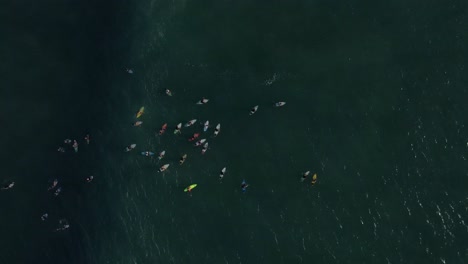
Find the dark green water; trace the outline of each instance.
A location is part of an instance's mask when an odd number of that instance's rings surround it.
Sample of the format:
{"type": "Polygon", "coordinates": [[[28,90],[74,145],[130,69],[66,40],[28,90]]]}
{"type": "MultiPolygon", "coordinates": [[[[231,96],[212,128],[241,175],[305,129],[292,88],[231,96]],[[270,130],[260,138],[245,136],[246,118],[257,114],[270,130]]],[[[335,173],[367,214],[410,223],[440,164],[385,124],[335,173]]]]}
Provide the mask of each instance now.
{"type": "Polygon", "coordinates": [[[0,101],[3,125],[1,141],[2,182],[15,181],[15,188],[0,192],[1,216],[0,263],[468,263],[468,234],[466,201],[467,151],[467,47],[468,3],[461,1],[400,1],[389,3],[370,1],[276,1],[265,3],[246,1],[48,1],[40,3],[13,1],[2,4],[0,15],[6,22],[2,24],[0,101]],[[207,138],[211,148],[202,156],[186,139],[203,128],[201,124],[182,130],[182,135],[173,135],[174,125],[195,118],[213,124],[201,137],[207,138]],[[79,140],[80,152],[57,153],[65,137],[79,140]],[[166,149],[166,156],[160,163],[138,154],[146,149],[157,153],[166,149]],[[308,170],[318,174],[318,184],[300,183],[301,173],[308,170]],[[63,192],[56,198],[46,190],[53,178],[58,178],[63,192]],[[145,106],[142,127],[132,127],[138,107],[145,106]],[[71,222],[68,231],[53,232],[62,217],[71,222]],[[182,190],[193,182],[199,184],[190,197],[182,190]],[[164,136],[154,136],[164,122],[170,125],[164,136]],[[243,178],[251,185],[245,194],[238,188],[243,178]],[[194,105],[203,95],[211,100],[206,106],[194,105]],[[166,173],[155,172],[164,163],[172,164],[166,173]],[[220,136],[213,138],[213,127],[221,122],[220,136]],[[183,153],[189,154],[186,163],[179,167],[178,160],[183,153]],[[228,172],[221,183],[217,175],[224,166],[228,172]],[[138,145],[132,153],[122,151],[132,142],[138,145]],[[259,112],[249,117],[250,108],[259,104],[259,112]],[[275,101],[286,101],[284,108],[273,108],[275,101]],[[89,185],[83,180],[92,173],[96,179],[89,185]],[[87,146],[82,138],[90,132],[91,144],[87,146]],[[44,211],[50,213],[47,222],[39,220],[44,211]],[[163,90],[170,88],[175,96],[166,97],[163,90]],[[124,69],[133,68],[135,74],[128,74],[124,69]]]}

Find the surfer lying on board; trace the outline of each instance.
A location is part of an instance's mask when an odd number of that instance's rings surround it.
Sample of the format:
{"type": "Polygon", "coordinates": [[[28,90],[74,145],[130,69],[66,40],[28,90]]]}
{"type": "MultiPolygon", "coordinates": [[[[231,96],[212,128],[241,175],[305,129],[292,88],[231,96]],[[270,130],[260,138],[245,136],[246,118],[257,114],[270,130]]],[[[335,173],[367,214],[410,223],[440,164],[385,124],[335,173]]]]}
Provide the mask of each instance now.
{"type": "Polygon", "coordinates": [[[140,121],[136,121],[138,122],[133,123],[133,126],[137,127],[138,126],[139,126],[144,122],[140,121]]]}
{"type": "Polygon", "coordinates": [[[167,123],[165,123],[162,127],[160,131],[159,130],[159,135],[165,134],[163,133],[166,131],[167,127],[167,123]]]}
{"type": "Polygon", "coordinates": [[[132,144],[128,146],[127,146],[125,150],[127,152],[128,152],[135,148],[136,146],[136,144],[132,144]]]}
{"type": "Polygon", "coordinates": [[[315,185],[315,184],[317,180],[317,174],[314,174],[312,178],[312,180],[311,184],[314,185],[315,185]]]}
{"type": "Polygon", "coordinates": [[[302,181],[304,181],[310,173],[310,171],[305,171],[307,172],[303,173],[301,180],[302,181]]]}
{"type": "Polygon", "coordinates": [[[75,139],[73,144],[74,145],[72,145],[76,153],[77,151],[78,153],[78,144],[76,140],[75,139]]]}
{"type": "Polygon", "coordinates": [[[242,192],[245,192],[248,186],[249,186],[245,181],[244,179],[241,185],[242,192]]]}
{"type": "Polygon", "coordinates": [[[221,171],[219,177],[221,180],[223,178],[226,170],[226,167],[224,167],[221,171]]]}
{"type": "Polygon", "coordinates": [[[165,91],[168,96],[172,96],[172,94],[170,90],[169,89],[165,89],[167,90],[165,91]]]}
{"type": "Polygon", "coordinates": [[[63,147],[59,147],[58,150],[58,152],[64,153],[65,151],[65,149],[63,147]]]}
{"type": "Polygon", "coordinates": [[[196,103],[196,104],[200,105],[208,103],[209,99],[207,99],[203,97],[203,98],[196,103]]]}
{"type": "Polygon", "coordinates": [[[48,191],[52,190],[53,189],[57,186],[58,182],[57,178],[56,180],[55,178],[52,184],[48,189],[48,191]]]}
{"type": "Polygon", "coordinates": [[[185,161],[187,157],[187,154],[185,154],[180,158],[179,163],[181,166],[185,161]]]}
{"type": "Polygon", "coordinates": [[[193,141],[198,138],[200,134],[199,133],[195,133],[189,140],[190,142],[193,141]]]}
{"type": "Polygon", "coordinates": [[[174,130],[174,134],[180,134],[181,133],[182,123],[179,123],[176,127],[175,132],[174,130]]]}
{"type": "Polygon", "coordinates": [[[41,216],[41,220],[44,221],[48,218],[48,215],[49,214],[45,213],[41,216]]]}
{"type": "Polygon", "coordinates": [[[85,140],[87,143],[88,145],[90,142],[90,138],[89,134],[87,134],[84,139],[85,139],[85,140]]]}
{"type": "Polygon", "coordinates": [[[169,166],[169,164],[166,164],[162,166],[158,171],[159,172],[164,172],[169,166]]]}
{"type": "Polygon", "coordinates": [[[1,189],[1,190],[5,190],[10,189],[14,187],[15,182],[8,182],[10,183],[6,183],[1,189]]]}
{"type": "Polygon", "coordinates": [[[59,226],[56,230],[55,228],[55,231],[62,231],[68,228],[69,228],[70,225],[69,224],[67,220],[65,219],[61,219],[59,222],[60,228],[59,226]]]}
{"type": "Polygon", "coordinates": [[[258,109],[258,105],[257,105],[253,107],[250,112],[250,115],[252,115],[256,113],[258,109]]]}
{"type": "Polygon", "coordinates": [[[89,183],[95,178],[92,176],[90,176],[86,178],[86,182],[89,183]]]}

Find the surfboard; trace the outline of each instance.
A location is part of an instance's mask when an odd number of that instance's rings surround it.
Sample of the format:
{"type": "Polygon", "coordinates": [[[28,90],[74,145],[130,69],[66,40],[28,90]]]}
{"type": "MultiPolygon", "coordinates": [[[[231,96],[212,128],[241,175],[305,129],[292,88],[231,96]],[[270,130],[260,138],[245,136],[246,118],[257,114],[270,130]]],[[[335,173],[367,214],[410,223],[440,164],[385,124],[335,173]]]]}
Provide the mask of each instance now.
{"type": "Polygon", "coordinates": [[[193,184],[184,189],[184,192],[190,191],[196,187],[197,187],[197,184],[193,184]]]}
{"type": "MultiPolygon", "coordinates": [[[[153,152],[149,152],[149,156],[153,156],[155,154],[153,152]]],[[[141,156],[142,155],[146,156],[146,152],[141,152],[141,156]]]]}
{"type": "Polygon", "coordinates": [[[136,117],[139,118],[144,112],[144,107],[141,107],[139,111],[137,113],[136,117]]]}

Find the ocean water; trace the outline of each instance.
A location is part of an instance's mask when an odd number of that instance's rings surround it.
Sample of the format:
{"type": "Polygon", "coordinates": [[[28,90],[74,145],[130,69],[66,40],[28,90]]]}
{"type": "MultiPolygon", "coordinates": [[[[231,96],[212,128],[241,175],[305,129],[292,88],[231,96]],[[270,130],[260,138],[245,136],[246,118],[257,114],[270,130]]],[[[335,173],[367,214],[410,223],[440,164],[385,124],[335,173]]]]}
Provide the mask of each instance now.
{"type": "Polygon", "coordinates": [[[0,9],[3,25],[0,95],[3,125],[1,140],[2,182],[15,181],[15,188],[0,192],[1,211],[0,263],[468,263],[467,193],[467,106],[467,3],[463,1],[393,1],[389,3],[370,1],[176,1],[49,1],[38,3],[7,1],[0,9]],[[198,131],[211,145],[204,156],[186,139],[198,131]],[[56,152],[66,138],[79,140],[78,154],[68,146],[65,154],[56,152]],[[317,185],[300,181],[302,173],[308,170],[318,175],[317,185]],[[199,119],[193,127],[183,128],[181,136],[172,134],[176,124],[199,119]],[[63,191],[56,197],[46,190],[55,177],[63,191]],[[163,160],[141,156],[140,151],[167,152],[163,160]],[[143,126],[133,127],[137,110],[144,105],[143,126]],[[60,219],[67,219],[71,228],[56,233],[60,219]],[[182,191],[191,183],[198,183],[191,196],[182,191]],[[157,173],[157,169],[166,162],[171,165],[165,173],[157,173]],[[155,135],[165,122],[169,127],[163,136],[155,135]],[[214,125],[221,123],[220,136],[213,138],[214,125]],[[126,153],[123,148],[132,143],[138,144],[134,151],[126,153]],[[194,104],[204,96],[211,100],[204,106],[194,104]],[[240,184],[244,178],[250,187],[242,194],[240,184]],[[177,162],[184,152],[189,156],[181,167],[177,162]],[[282,109],[272,106],[276,101],[288,102],[282,109]],[[223,166],[228,169],[222,182],[218,177],[223,166]],[[201,132],[206,119],[212,124],[207,132],[201,132]],[[92,136],[89,146],[82,140],[88,132],[92,136]],[[259,105],[258,113],[248,116],[252,106],[259,105]],[[94,181],[87,185],[85,178],[94,174],[94,181]],[[39,218],[46,212],[50,215],[45,222],[39,218]],[[165,89],[171,89],[173,97],[165,96],[165,89]]]}

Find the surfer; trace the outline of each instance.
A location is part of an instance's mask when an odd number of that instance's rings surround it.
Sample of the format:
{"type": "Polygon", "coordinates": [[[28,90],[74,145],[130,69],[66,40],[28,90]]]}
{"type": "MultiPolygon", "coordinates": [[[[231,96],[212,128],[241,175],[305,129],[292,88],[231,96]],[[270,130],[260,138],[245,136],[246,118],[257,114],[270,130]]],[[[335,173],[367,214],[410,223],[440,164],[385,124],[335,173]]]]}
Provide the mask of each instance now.
{"type": "Polygon", "coordinates": [[[275,107],[280,107],[285,105],[287,103],[285,102],[277,102],[276,104],[275,102],[275,107]]]}
{"type": "Polygon", "coordinates": [[[61,227],[59,227],[54,231],[62,231],[68,228],[69,228],[70,225],[69,224],[67,220],[66,219],[62,219],[59,221],[59,225],[61,225],[61,227]]]}
{"type": "Polygon", "coordinates": [[[72,145],[76,153],[77,151],[78,153],[78,144],[76,140],[75,139],[73,144],[74,145],[72,145]]]}
{"type": "Polygon", "coordinates": [[[303,173],[301,180],[302,181],[304,181],[310,173],[310,171],[305,171],[307,172],[303,173]]]}
{"type": "Polygon", "coordinates": [[[203,144],[206,140],[207,139],[202,139],[198,141],[195,143],[195,146],[199,146],[203,144]]]}
{"type": "Polygon", "coordinates": [[[255,106],[251,109],[250,114],[251,115],[255,114],[258,109],[258,105],[255,106]]]}
{"type": "Polygon", "coordinates": [[[209,121],[208,120],[204,123],[204,127],[203,131],[206,132],[208,130],[209,126],[209,121]]]}
{"type": "Polygon", "coordinates": [[[174,130],[174,134],[180,134],[181,132],[182,123],[179,123],[176,127],[175,132],[174,130]]]}
{"type": "Polygon", "coordinates": [[[149,151],[145,151],[144,154],[146,156],[150,156],[151,155],[149,151]]]}
{"type": "Polygon", "coordinates": [[[90,176],[86,178],[86,182],[89,183],[94,179],[94,176],[90,175],[92,176],[90,176]]]}
{"type": "Polygon", "coordinates": [[[164,151],[160,152],[160,153],[158,157],[159,161],[160,160],[165,156],[165,151],[164,151]]]}
{"type": "Polygon", "coordinates": [[[44,221],[48,218],[48,215],[49,214],[45,213],[41,216],[41,220],[44,221]]]}
{"type": "Polygon", "coordinates": [[[191,191],[193,189],[198,186],[196,185],[198,184],[193,184],[184,189],[184,192],[186,192],[191,196],[192,196],[191,191]]]}
{"type": "Polygon", "coordinates": [[[208,149],[209,143],[207,143],[209,142],[205,143],[202,149],[201,153],[204,154],[205,154],[205,153],[208,149]]]}
{"type": "Polygon", "coordinates": [[[185,161],[187,157],[187,154],[185,154],[180,158],[179,163],[181,166],[185,161]]]}
{"type": "Polygon", "coordinates": [[[314,185],[315,185],[315,184],[317,180],[317,174],[314,174],[312,177],[312,179],[311,184],[314,185]]]}
{"type": "Polygon", "coordinates": [[[61,191],[61,187],[57,188],[54,194],[56,196],[58,196],[59,195],[61,191]]]}
{"type": "Polygon", "coordinates": [[[136,121],[138,122],[133,123],[133,126],[137,127],[138,126],[139,126],[144,122],[140,121],[136,121]]]}
{"type": "Polygon", "coordinates": [[[196,103],[196,104],[200,105],[208,103],[209,99],[207,99],[203,97],[203,98],[196,103]]]}
{"type": "Polygon", "coordinates": [[[127,69],[129,68],[126,69],[127,73],[132,74],[134,73],[132,69],[127,69]]]}
{"type": "Polygon", "coordinates": [[[165,123],[162,127],[160,131],[159,130],[159,135],[165,134],[163,133],[166,131],[167,127],[167,123],[165,123]]]}
{"type": "Polygon", "coordinates": [[[243,182],[242,181],[241,186],[242,192],[245,192],[248,186],[249,186],[245,181],[244,179],[243,182]]]}
{"type": "Polygon", "coordinates": [[[193,119],[189,121],[183,126],[188,127],[194,124],[197,120],[198,119],[193,119]]]}
{"type": "Polygon", "coordinates": [[[158,171],[159,172],[164,172],[169,166],[169,164],[166,164],[162,166],[158,171]]]}
{"type": "Polygon", "coordinates": [[[15,182],[11,181],[12,182],[9,182],[3,185],[4,186],[0,189],[2,190],[6,190],[10,189],[14,187],[15,182]]]}
{"type": "Polygon", "coordinates": [[[172,94],[170,90],[169,89],[165,89],[167,90],[165,91],[168,96],[172,96],[172,94]]]}
{"type": "Polygon", "coordinates": [[[198,138],[200,134],[199,133],[195,133],[188,141],[190,142],[196,140],[194,139],[198,138]]]}
{"type": "Polygon", "coordinates": [[[219,134],[220,130],[220,126],[221,128],[220,124],[217,124],[216,128],[215,126],[214,137],[215,137],[219,134]]]}
{"type": "Polygon", "coordinates": [[[90,138],[89,134],[87,134],[84,139],[86,140],[87,144],[91,143],[90,142],[90,138]]]}
{"type": "Polygon", "coordinates": [[[72,140],[70,139],[65,139],[64,142],[66,144],[71,144],[72,140]]]}
{"type": "Polygon", "coordinates": [[[59,147],[57,151],[63,153],[65,152],[65,149],[63,147],[59,147]]]}
{"type": "Polygon", "coordinates": [[[219,177],[221,179],[223,179],[226,169],[226,167],[224,167],[221,171],[219,177]]]}
{"type": "Polygon", "coordinates": [[[48,189],[48,191],[52,190],[53,189],[57,186],[58,182],[57,178],[56,180],[55,178],[52,184],[48,189]]]}
{"type": "Polygon", "coordinates": [[[135,148],[136,146],[136,144],[132,144],[128,146],[127,146],[125,150],[127,152],[128,152],[135,148]]]}

